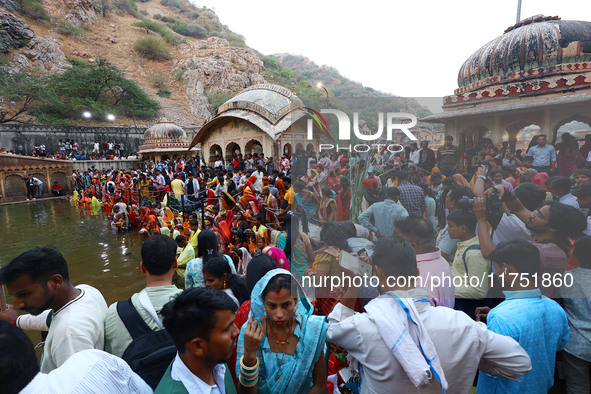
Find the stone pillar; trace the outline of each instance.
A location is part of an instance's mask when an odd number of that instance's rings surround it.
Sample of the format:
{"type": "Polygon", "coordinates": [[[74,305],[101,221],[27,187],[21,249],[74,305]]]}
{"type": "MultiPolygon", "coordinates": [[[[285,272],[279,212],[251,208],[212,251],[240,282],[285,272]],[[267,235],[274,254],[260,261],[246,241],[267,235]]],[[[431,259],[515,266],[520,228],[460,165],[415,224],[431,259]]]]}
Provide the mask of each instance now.
{"type": "Polygon", "coordinates": [[[508,142],[509,140],[509,145],[511,150],[515,150],[516,149],[517,137],[518,131],[508,131],[509,137],[508,142]]]}
{"type": "Polygon", "coordinates": [[[556,133],[555,135],[553,128],[552,130],[551,114],[551,110],[549,109],[545,109],[543,115],[543,120],[541,125],[540,123],[541,133],[539,134],[546,134],[548,143],[555,144],[556,142],[556,133]]]}
{"type": "Polygon", "coordinates": [[[2,172],[0,172],[0,195],[1,193],[4,199],[4,196],[6,196],[5,185],[5,174],[2,172]]]}
{"type": "Polygon", "coordinates": [[[500,121],[499,115],[495,115],[494,117],[493,124],[493,128],[491,131],[492,141],[495,146],[501,146],[502,144],[502,140],[503,130],[501,130],[500,121]]]}

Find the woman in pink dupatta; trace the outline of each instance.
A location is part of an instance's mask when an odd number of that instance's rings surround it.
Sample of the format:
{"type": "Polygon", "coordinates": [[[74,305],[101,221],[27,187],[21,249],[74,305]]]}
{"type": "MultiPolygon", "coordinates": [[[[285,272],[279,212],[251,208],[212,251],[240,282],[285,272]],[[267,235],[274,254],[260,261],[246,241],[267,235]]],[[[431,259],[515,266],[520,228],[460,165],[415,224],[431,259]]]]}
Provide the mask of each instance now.
{"type": "Polygon", "coordinates": [[[266,247],[262,252],[268,255],[273,259],[276,264],[278,268],[282,268],[289,271],[290,267],[290,264],[283,250],[277,247],[266,247]]]}

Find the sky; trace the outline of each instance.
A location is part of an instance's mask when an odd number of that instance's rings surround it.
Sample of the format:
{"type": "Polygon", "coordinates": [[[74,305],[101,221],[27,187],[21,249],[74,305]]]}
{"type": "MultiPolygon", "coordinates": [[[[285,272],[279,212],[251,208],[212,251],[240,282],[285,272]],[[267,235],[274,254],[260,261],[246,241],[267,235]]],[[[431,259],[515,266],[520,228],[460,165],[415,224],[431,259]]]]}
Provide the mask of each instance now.
{"type": "MultiPolygon", "coordinates": [[[[266,55],[278,53],[288,53],[305,56],[315,63],[334,67],[344,76],[380,91],[406,97],[427,98],[419,101],[435,112],[440,112],[441,97],[452,94],[457,87],[457,74],[463,62],[480,47],[502,34],[506,28],[515,24],[518,0],[483,1],[479,0],[456,0],[368,1],[362,2],[325,0],[288,2],[273,0],[191,0],[194,4],[214,9],[223,24],[245,37],[247,45],[266,55]]],[[[559,16],[564,20],[591,20],[591,0],[522,0],[521,20],[540,13],[546,16],[559,16]]]]}

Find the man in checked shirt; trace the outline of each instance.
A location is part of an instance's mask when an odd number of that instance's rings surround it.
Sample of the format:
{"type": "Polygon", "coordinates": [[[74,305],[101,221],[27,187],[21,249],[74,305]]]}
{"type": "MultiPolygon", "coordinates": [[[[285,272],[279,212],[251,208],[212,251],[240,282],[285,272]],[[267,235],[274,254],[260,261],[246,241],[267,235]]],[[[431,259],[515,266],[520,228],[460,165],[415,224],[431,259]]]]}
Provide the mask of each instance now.
{"type": "Polygon", "coordinates": [[[397,187],[400,192],[400,202],[407,211],[409,215],[414,215],[423,216],[426,209],[425,197],[424,192],[420,187],[413,185],[409,182],[409,173],[404,169],[397,174],[398,181],[398,185],[397,187]]]}

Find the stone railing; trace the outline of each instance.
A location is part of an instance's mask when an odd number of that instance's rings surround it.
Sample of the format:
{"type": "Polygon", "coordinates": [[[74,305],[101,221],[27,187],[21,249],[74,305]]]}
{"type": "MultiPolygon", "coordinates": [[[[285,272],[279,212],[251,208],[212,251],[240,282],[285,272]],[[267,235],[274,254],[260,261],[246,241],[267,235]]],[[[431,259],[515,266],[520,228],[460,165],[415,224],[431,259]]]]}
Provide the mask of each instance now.
{"type": "Polygon", "coordinates": [[[114,169],[123,170],[140,169],[141,160],[81,160],[79,161],[72,161],[74,170],[86,171],[94,168],[96,170],[107,170],[114,169]]]}

